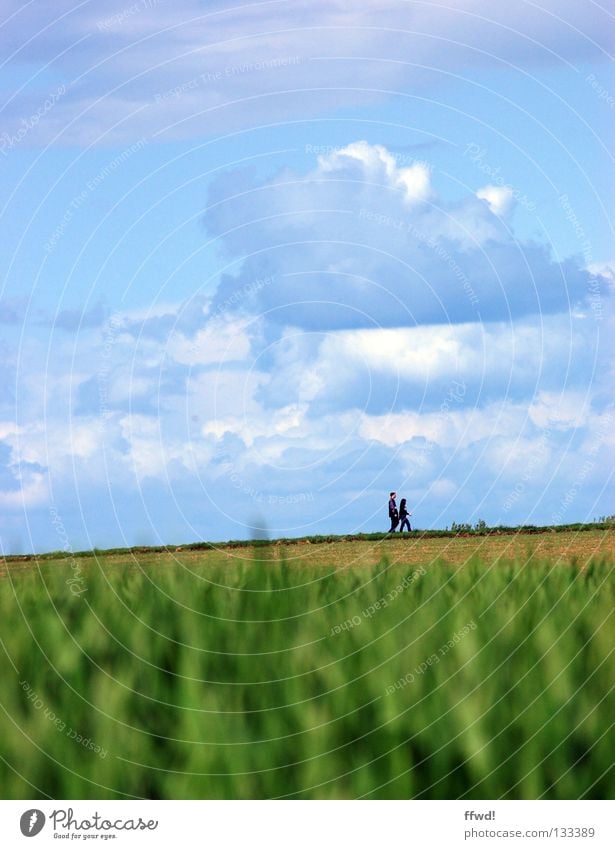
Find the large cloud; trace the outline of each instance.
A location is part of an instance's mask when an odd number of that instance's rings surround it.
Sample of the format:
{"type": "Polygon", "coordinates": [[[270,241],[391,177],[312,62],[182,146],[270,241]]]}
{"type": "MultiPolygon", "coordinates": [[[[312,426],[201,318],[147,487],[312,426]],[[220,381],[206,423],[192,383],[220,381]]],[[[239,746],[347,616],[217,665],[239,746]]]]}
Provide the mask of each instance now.
{"type": "Polygon", "coordinates": [[[317,167],[305,176],[287,171],[264,183],[245,172],[224,175],[212,188],[205,223],[232,257],[246,257],[238,276],[225,275],[216,294],[213,307],[266,314],[269,322],[322,330],[346,327],[412,326],[418,323],[448,323],[515,318],[522,315],[558,312],[586,303],[595,286],[606,288],[606,281],[591,274],[573,258],[558,263],[543,244],[516,239],[511,222],[504,215],[513,205],[490,188],[452,204],[438,198],[430,182],[429,169],[424,163],[401,164],[382,146],[360,141],[318,157],[317,167]]]}

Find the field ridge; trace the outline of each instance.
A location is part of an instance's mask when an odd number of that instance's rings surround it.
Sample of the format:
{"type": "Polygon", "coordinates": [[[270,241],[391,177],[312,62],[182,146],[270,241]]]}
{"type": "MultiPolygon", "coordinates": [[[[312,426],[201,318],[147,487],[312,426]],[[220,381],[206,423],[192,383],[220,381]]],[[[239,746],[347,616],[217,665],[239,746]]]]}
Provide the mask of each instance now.
{"type": "Polygon", "coordinates": [[[405,534],[383,532],[373,533],[312,535],[300,537],[285,537],[219,541],[200,541],[188,543],[146,546],[141,545],[126,547],[73,551],[69,548],[41,553],[21,554],[8,554],[0,556],[0,562],[20,562],[53,560],[80,557],[89,558],[98,556],[164,553],[205,550],[219,550],[260,546],[315,544],[347,542],[362,542],[406,539],[418,541],[427,539],[525,535],[555,533],[571,533],[601,530],[606,532],[615,530],[615,522],[593,522],[546,526],[529,525],[484,527],[465,525],[459,525],[450,529],[417,529],[405,534]]]}

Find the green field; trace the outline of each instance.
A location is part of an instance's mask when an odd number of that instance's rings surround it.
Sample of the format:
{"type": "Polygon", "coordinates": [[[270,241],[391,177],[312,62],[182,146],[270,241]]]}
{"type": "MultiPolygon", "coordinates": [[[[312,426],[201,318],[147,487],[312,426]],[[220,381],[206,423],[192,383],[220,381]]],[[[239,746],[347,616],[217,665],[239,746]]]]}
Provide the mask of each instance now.
{"type": "Polygon", "coordinates": [[[177,551],[24,562],[5,560],[0,585],[0,671],[3,732],[0,738],[0,786],[3,798],[275,798],[606,798],[614,794],[615,562],[611,533],[596,535],[585,557],[561,544],[565,556],[544,555],[534,540],[517,538],[513,560],[507,540],[483,549],[479,541],[441,539],[430,554],[413,541],[337,543],[314,546],[266,546],[238,551],[177,551]]]}

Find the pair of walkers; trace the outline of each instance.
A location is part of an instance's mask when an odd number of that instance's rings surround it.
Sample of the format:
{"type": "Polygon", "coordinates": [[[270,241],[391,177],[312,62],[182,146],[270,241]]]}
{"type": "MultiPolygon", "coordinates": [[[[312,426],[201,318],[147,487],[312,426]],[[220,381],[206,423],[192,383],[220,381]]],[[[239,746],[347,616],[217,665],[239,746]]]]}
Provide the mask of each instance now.
{"type": "Polygon", "coordinates": [[[408,518],[411,514],[406,508],[407,500],[402,497],[398,511],[396,503],[397,492],[390,492],[389,505],[389,517],[392,524],[388,533],[396,531],[398,525],[400,525],[399,532],[403,532],[405,525],[410,533],[411,529],[410,523],[408,518]]]}

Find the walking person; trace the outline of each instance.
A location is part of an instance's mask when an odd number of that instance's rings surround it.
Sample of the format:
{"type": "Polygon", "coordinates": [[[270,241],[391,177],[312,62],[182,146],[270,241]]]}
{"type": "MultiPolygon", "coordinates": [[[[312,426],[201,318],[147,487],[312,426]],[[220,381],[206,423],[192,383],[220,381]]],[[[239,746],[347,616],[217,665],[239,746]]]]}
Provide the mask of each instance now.
{"type": "Polygon", "coordinates": [[[391,526],[388,532],[390,533],[395,531],[399,522],[399,514],[397,509],[396,500],[396,492],[390,492],[389,503],[389,517],[391,522],[391,526]]]}
{"type": "Polygon", "coordinates": [[[411,513],[407,511],[407,506],[406,508],[407,500],[403,497],[400,502],[399,513],[400,526],[399,531],[401,534],[404,530],[404,525],[406,525],[409,532],[412,530],[410,524],[408,517],[412,515],[411,513]]]}

